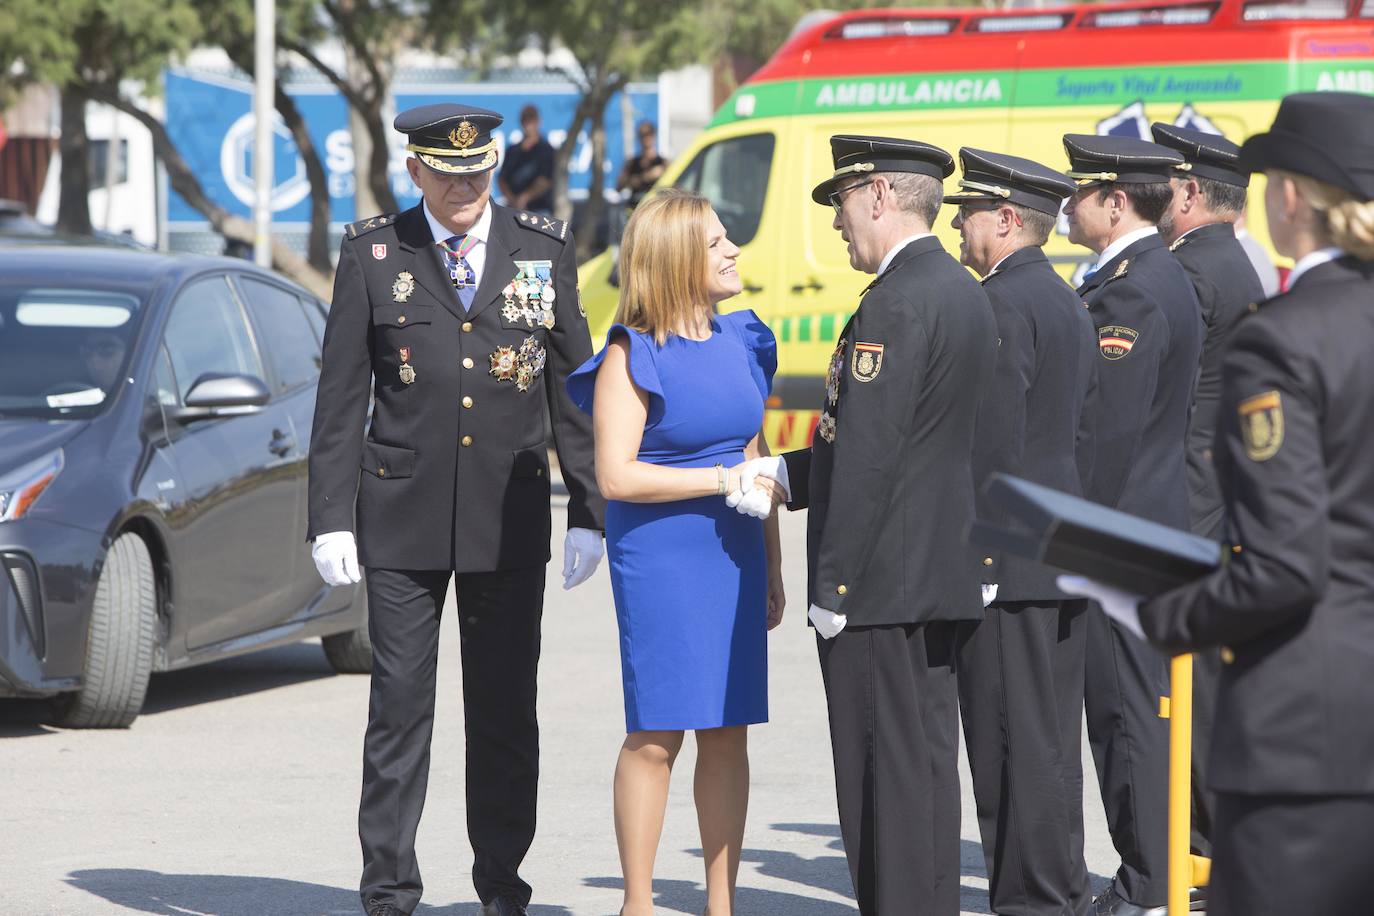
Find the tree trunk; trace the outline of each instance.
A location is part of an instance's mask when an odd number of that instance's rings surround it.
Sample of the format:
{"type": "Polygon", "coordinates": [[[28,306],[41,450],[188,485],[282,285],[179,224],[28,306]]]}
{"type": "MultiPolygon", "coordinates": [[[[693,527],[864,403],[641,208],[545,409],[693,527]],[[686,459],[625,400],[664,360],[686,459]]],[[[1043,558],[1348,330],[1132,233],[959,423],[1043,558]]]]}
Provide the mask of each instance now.
{"type": "Polygon", "coordinates": [[[584,211],[584,229],[576,238],[578,263],[590,258],[599,249],[599,230],[604,203],[606,137],[604,123],[604,116],[607,100],[603,99],[592,119],[591,134],[591,175],[587,205],[584,211]]]}
{"type": "Polygon", "coordinates": [[[332,272],[329,232],[331,207],[328,178],[304,119],[294,102],[277,81],[275,96],[275,104],[291,133],[305,166],[310,188],[311,217],[307,249],[307,260],[314,269],[327,276],[332,272]]]}
{"type": "Polygon", "coordinates": [[[390,174],[389,126],[384,123],[384,101],[388,91],[388,87],[375,87],[376,105],[366,113],[366,127],[370,134],[369,174],[372,195],[382,213],[398,213],[400,208],[393,191],[390,174]]]}
{"type": "Polygon", "coordinates": [[[86,129],[86,109],[89,96],[78,86],[69,84],[60,88],[61,126],[59,148],[61,157],[60,188],[57,227],[60,231],[78,235],[90,235],[92,231],[89,208],[90,183],[89,166],[89,141],[86,129]]]}
{"type": "MultiPolygon", "coordinates": [[[[89,98],[127,113],[151,132],[155,154],[166,169],[171,187],[194,209],[203,215],[215,230],[225,237],[252,245],[255,237],[252,221],[232,215],[211,200],[206,194],[196,175],[175,146],[162,123],[150,114],[125,98],[115,89],[99,86],[84,86],[89,98]]],[[[303,258],[274,235],[271,244],[273,266],[321,298],[328,300],[332,294],[332,279],[329,274],[317,271],[303,258]]]]}
{"type": "Polygon", "coordinates": [[[576,107],[564,141],[555,152],[553,167],[553,203],[554,215],[561,220],[571,221],[573,209],[568,194],[570,163],[576,147],[578,137],[592,110],[588,92],[584,92],[576,107]]]}

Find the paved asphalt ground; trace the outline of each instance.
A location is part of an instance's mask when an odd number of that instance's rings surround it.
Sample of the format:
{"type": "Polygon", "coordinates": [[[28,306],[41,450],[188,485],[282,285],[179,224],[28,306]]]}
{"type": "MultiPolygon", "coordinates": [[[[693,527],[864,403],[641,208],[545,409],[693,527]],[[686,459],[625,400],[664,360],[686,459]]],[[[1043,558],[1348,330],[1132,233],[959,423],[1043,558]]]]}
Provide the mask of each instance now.
{"type": "MultiPolygon", "coordinates": [[[[355,819],[368,684],[365,677],[332,675],[317,643],[304,643],[153,678],[146,710],[126,731],[62,731],[40,725],[34,704],[0,701],[0,911],[11,916],[137,914],[169,916],[314,916],[357,913],[360,862],[355,819]]],[[[541,673],[542,770],[538,834],[523,871],[535,889],[535,916],[604,916],[617,912],[621,885],[610,811],[611,771],[624,730],[615,623],[606,571],[571,593],[560,590],[561,548],[549,569],[541,673]]],[[[804,516],[783,515],[789,605],[784,623],[771,637],[770,679],[771,723],[751,730],[752,796],[736,904],[741,916],[835,916],[855,912],[839,835],[823,698],[812,632],[805,625],[804,516]]],[[[464,774],[459,655],[450,606],[441,651],[437,721],[428,802],[417,843],[427,890],[417,916],[476,916],[463,814],[464,774]]],[[[691,742],[678,761],[656,875],[658,913],[697,914],[705,907],[702,865],[691,794],[691,742]]],[[[966,766],[963,793],[963,912],[987,914],[986,884],[966,766]]],[[[1115,864],[1087,758],[1088,862],[1100,889],[1115,864]]],[[[556,509],[554,528],[561,541],[562,511],[556,509]]]]}

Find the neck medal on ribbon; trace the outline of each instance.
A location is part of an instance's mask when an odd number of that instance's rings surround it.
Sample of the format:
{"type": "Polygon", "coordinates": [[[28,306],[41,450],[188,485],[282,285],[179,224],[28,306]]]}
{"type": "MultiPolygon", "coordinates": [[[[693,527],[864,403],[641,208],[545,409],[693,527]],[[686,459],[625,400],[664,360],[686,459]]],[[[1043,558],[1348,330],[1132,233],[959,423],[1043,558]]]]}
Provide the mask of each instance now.
{"type": "Polygon", "coordinates": [[[538,325],[551,330],[555,322],[553,307],[556,296],[552,279],[552,262],[548,260],[516,261],[517,275],[503,290],[504,302],[502,317],[507,322],[513,324],[523,321],[528,329],[538,325]]]}

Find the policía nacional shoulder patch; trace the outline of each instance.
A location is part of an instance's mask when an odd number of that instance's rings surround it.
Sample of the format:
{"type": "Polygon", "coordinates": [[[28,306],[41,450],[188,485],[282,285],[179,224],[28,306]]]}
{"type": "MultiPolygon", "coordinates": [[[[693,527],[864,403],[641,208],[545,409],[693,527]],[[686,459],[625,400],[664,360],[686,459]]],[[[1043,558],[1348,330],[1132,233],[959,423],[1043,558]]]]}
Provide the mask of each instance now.
{"type": "Polygon", "coordinates": [[[1108,325],[1098,329],[1100,355],[1109,360],[1118,360],[1123,358],[1131,352],[1139,337],[1139,331],[1123,326],[1108,325]]]}
{"type": "Polygon", "coordinates": [[[1242,400],[1238,406],[1240,429],[1247,456],[1253,461],[1260,462],[1267,460],[1277,454],[1283,442],[1284,430],[1281,396],[1276,389],[1242,400]]]}
{"type": "Polygon", "coordinates": [[[884,355],[884,345],[878,343],[856,342],[851,362],[851,369],[853,377],[859,382],[872,382],[880,372],[884,355]]]}

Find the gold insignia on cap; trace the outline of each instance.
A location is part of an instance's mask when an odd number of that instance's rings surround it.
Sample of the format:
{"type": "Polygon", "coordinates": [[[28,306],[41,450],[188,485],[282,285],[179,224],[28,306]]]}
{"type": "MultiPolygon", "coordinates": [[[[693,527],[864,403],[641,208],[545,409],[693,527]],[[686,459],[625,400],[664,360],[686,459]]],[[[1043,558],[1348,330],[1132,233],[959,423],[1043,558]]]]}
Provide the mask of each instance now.
{"type": "Polygon", "coordinates": [[[1243,400],[1238,406],[1240,429],[1247,456],[1255,462],[1265,461],[1277,454],[1283,442],[1284,430],[1281,396],[1277,390],[1272,390],[1243,400]]]}
{"type": "Polygon", "coordinates": [[[851,371],[854,378],[861,382],[870,382],[876,378],[881,369],[884,352],[884,344],[856,342],[851,364],[851,371]]]}
{"type": "Polygon", "coordinates": [[[466,150],[476,138],[479,132],[477,128],[469,121],[463,119],[455,129],[451,130],[448,136],[449,141],[460,150],[466,150]]]}

